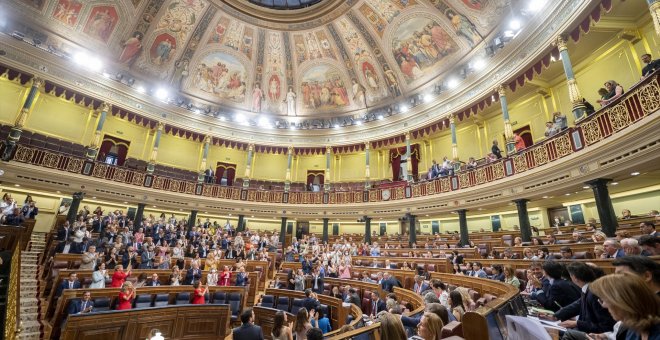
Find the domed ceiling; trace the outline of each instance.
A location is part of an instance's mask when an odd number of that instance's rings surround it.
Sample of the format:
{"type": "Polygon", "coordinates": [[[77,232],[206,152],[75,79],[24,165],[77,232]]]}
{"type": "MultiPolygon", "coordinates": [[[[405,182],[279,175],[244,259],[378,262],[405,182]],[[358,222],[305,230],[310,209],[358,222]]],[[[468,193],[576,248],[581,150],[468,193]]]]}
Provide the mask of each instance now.
{"type": "Polygon", "coordinates": [[[104,60],[138,80],[156,86],[166,86],[197,103],[282,116],[327,117],[359,113],[400,96],[420,90],[476,49],[509,11],[509,0],[323,0],[319,1],[159,0],[80,1],[74,0],[12,0],[15,8],[32,17],[38,16],[38,24],[60,38],[50,37],[48,42],[64,51],[75,51],[80,46],[101,54],[104,60]]]}

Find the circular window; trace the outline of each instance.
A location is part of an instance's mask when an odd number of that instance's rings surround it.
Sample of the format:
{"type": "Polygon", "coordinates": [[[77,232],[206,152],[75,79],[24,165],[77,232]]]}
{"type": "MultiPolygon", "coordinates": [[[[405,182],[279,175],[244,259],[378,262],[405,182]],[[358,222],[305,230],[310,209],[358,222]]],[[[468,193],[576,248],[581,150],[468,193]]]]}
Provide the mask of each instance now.
{"type": "Polygon", "coordinates": [[[265,7],[282,10],[299,9],[311,6],[317,4],[323,0],[248,0],[252,3],[265,7]]]}

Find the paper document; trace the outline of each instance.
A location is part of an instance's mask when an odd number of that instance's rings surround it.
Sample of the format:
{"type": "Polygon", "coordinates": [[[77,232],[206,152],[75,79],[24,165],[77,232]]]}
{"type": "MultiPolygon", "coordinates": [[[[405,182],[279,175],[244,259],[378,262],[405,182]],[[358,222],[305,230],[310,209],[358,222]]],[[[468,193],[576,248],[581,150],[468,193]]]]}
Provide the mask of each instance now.
{"type": "Polygon", "coordinates": [[[508,315],[506,317],[507,322],[508,340],[527,340],[531,339],[542,340],[552,340],[552,338],[544,328],[544,327],[538,319],[529,317],[523,317],[508,315]]]}

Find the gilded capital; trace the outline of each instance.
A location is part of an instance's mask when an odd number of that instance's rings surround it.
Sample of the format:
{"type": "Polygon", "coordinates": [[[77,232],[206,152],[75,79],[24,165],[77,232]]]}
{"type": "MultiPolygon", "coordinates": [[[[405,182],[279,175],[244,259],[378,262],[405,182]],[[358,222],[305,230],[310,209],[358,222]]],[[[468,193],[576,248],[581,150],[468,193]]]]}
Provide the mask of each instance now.
{"type": "Polygon", "coordinates": [[[453,113],[449,115],[449,118],[450,124],[455,124],[455,114],[453,113]]]}
{"type": "Polygon", "coordinates": [[[109,103],[105,102],[104,101],[101,105],[101,112],[105,112],[108,113],[110,112],[112,107],[109,103]]]}
{"type": "Polygon", "coordinates": [[[405,133],[405,140],[408,141],[411,139],[411,135],[409,131],[408,131],[406,132],[405,133]]]}
{"type": "Polygon", "coordinates": [[[503,85],[499,85],[497,89],[498,95],[501,97],[505,97],[506,95],[506,89],[503,85]]]}
{"type": "Polygon", "coordinates": [[[331,154],[332,152],[332,147],[330,146],[326,146],[326,154],[331,154]]]}
{"type": "Polygon", "coordinates": [[[558,48],[560,52],[568,49],[566,39],[561,35],[557,37],[555,41],[555,44],[558,48]]]}
{"type": "Polygon", "coordinates": [[[363,143],[365,144],[365,150],[370,150],[370,143],[368,142],[363,143]]]}
{"type": "Polygon", "coordinates": [[[211,140],[211,136],[210,135],[206,135],[204,139],[204,144],[210,144],[211,140]]]}
{"type": "Polygon", "coordinates": [[[288,146],[287,151],[287,152],[289,155],[293,154],[294,148],[292,145],[288,146]]]}
{"type": "Polygon", "coordinates": [[[39,77],[33,77],[32,80],[32,87],[39,88],[44,85],[45,80],[39,77]]]}
{"type": "Polygon", "coordinates": [[[158,122],[156,129],[158,131],[163,131],[165,125],[166,124],[162,122],[158,122]]]}

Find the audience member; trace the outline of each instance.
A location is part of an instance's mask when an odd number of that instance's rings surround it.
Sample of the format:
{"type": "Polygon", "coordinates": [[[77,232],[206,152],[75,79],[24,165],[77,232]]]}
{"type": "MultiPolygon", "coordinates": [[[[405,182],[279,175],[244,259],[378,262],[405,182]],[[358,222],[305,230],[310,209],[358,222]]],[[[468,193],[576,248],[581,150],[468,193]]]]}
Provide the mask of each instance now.
{"type": "Polygon", "coordinates": [[[572,283],[562,278],[565,268],[559,263],[552,261],[546,261],[543,265],[544,276],[548,276],[548,280],[542,285],[542,290],[531,296],[535,299],[546,309],[556,311],[563,307],[567,306],[580,298],[581,294],[579,288],[572,283]]]}
{"type": "Polygon", "coordinates": [[[94,303],[91,299],[91,295],[90,291],[85,291],[81,299],[76,301],[76,300],[70,302],[68,307],[67,314],[69,315],[80,314],[84,314],[93,312],[94,303]]]}
{"type": "Polygon", "coordinates": [[[451,312],[457,322],[458,320],[460,323],[465,312],[464,305],[461,293],[456,290],[449,293],[448,303],[450,306],[451,312]]]}
{"type": "Polygon", "coordinates": [[[135,299],[136,292],[131,282],[124,282],[121,287],[119,294],[118,299],[116,310],[125,310],[132,309],[132,304],[134,297],[135,299]]]}
{"type": "Polygon", "coordinates": [[[640,57],[641,61],[646,65],[642,68],[642,78],[646,78],[647,77],[653,73],[659,68],[660,68],[660,60],[652,60],[652,58],[651,54],[647,53],[645,53],[640,57]]]}
{"type": "Polygon", "coordinates": [[[296,340],[306,340],[306,335],[308,330],[312,328],[312,324],[311,321],[314,317],[314,310],[309,311],[304,307],[299,309],[296,317],[293,330],[295,335],[296,340]]]}
{"type": "Polygon", "coordinates": [[[274,320],[274,324],[271,332],[271,336],[273,340],[293,340],[292,330],[293,322],[287,322],[287,314],[283,311],[278,311],[275,315],[274,320]]]}
{"type": "Polygon", "coordinates": [[[381,340],[406,340],[407,338],[403,325],[400,318],[390,313],[383,313],[379,318],[380,323],[380,328],[381,340]]]}
{"type": "Polygon", "coordinates": [[[624,91],[623,87],[613,80],[609,80],[604,83],[605,88],[608,92],[603,98],[597,101],[599,103],[603,106],[606,106],[617,99],[623,95],[624,91]]]}
{"type": "Polygon", "coordinates": [[[263,333],[261,327],[254,325],[254,314],[252,308],[247,308],[241,313],[240,318],[242,325],[233,329],[232,334],[232,339],[246,339],[263,340],[263,333]]]}

